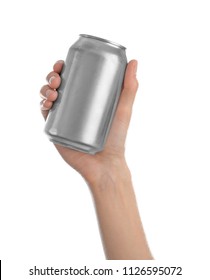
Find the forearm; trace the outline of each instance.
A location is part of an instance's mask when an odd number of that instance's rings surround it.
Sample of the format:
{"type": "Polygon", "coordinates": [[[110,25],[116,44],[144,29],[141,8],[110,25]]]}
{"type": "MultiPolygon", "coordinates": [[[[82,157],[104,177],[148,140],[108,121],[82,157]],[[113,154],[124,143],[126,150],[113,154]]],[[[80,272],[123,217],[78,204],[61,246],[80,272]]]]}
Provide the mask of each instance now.
{"type": "Polygon", "coordinates": [[[103,243],[105,253],[107,259],[117,260],[129,260],[152,259],[152,256],[148,247],[143,228],[138,210],[129,170],[125,164],[111,172],[106,172],[101,176],[101,180],[90,186],[93,196],[103,243]]]}

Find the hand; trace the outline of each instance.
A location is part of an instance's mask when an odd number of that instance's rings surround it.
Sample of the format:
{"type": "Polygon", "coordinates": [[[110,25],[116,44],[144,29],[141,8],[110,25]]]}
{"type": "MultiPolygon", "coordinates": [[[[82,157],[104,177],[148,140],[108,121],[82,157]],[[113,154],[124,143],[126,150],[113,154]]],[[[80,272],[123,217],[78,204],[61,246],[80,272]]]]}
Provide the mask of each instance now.
{"type": "MultiPolygon", "coordinates": [[[[136,60],[132,60],[127,65],[123,87],[116,112],[104,150],[93,155],[92,155],[77,151],[55,144],[55,146],[62,157],[67,163],[81,174],[91,187],[96,182],[98,182],[108,174],[115,174],[117,170],[123,171],[128,169],[126,163],[124,155],[124,147],[128,128],[132,111],[132,107],[138,87],[138,82],[136,78],[137,62],[136,60]]],[[[63,61],[60,60],[54,64],[53,71],[48,74],[47,77],[48,84],[43,86],[41,89],[40,94],[43,99],[41,103],[41,112],[46,120],[48,113],[59,93],[55,90],[59,87],[61,80],[60,75],[63,65],[63,61]]]]}

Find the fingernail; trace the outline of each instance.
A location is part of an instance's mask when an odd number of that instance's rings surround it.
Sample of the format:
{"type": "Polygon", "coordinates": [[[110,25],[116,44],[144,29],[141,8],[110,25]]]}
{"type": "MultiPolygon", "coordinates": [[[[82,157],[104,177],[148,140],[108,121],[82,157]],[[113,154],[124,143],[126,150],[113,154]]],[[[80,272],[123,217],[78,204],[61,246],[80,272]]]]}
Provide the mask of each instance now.
{"type": "Polygon", "coordinates": [[[138,62],[136,60],[133,64],[133,72],[135,76],[137,72],[137,70],[138,62]]]}
{"type": "Polygon", "coordinates": [[[57,77],[53,76],[49,79],[49,84],[52,84],[53,80],[57,77]]]}
{"type": "Polygon", "coordinates": [[[48,98],[51,93],[51,90],[47,90],[46,93],[46,97],[48,98]]]}
{"type": "Polygon", "coordinates": [[[42,102],[41,106],[41,110],[45,110],[43,111],[48,110],[50,110],[44,106],[45,102],[46,101],[42,102]]]}

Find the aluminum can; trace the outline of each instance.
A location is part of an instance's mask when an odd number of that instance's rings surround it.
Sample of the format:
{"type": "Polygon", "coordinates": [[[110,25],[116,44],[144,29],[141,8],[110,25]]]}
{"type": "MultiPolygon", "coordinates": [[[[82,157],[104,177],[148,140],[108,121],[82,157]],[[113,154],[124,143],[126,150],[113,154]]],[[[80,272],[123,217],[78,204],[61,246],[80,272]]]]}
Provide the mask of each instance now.
{"type": "Polygon", "coordinates": [[[76,150],[92,154],[103,150],[111,125],[116,109],[121,91],[127,62],[126,54],[125,52],[126,48],[118,44],[102,38],[84,34],[80,34],[79,38],[70,48],[61,73],[61,84],[58,90],[58,97],[49,112],[44,130],[50,141],[76,150]]]}

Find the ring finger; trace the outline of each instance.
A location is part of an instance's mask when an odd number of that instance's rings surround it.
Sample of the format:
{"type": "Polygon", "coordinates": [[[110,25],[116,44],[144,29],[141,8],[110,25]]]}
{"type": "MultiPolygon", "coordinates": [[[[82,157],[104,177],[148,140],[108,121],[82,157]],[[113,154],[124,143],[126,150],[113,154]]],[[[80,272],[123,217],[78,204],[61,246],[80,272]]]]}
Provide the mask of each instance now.
{"type": "Polygon", "coordinates": [[[41,89],[40,92],[40,96],[41,98],[52,102],[53,100],[54,102],[57,98],[58,94],[56,90],[52,90],[48,85],[44,85],[41,89]]]}

